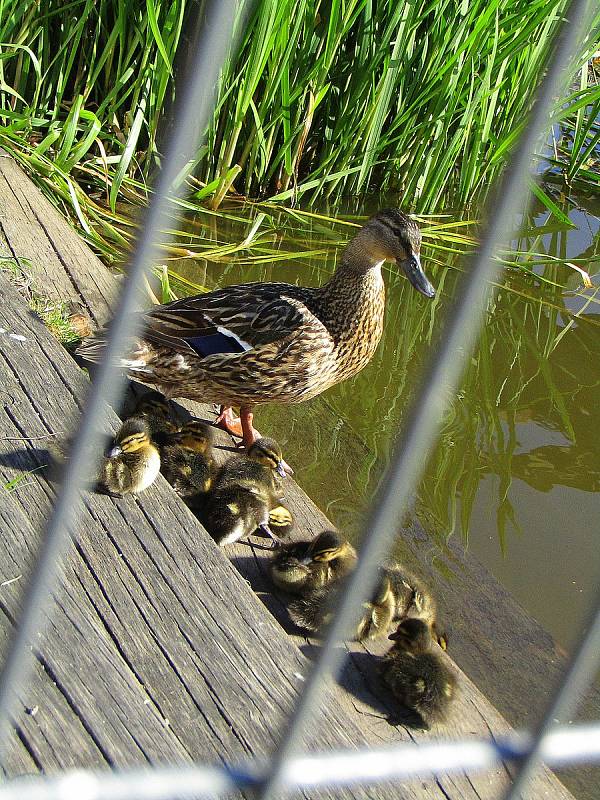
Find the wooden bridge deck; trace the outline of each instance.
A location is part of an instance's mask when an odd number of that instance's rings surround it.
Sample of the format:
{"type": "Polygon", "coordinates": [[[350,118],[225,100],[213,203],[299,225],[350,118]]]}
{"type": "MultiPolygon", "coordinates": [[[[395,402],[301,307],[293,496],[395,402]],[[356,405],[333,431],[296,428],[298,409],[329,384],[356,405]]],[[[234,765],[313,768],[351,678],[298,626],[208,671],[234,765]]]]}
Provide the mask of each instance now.
{"type": "MultiPolygon", "coordinates": [[[[82,504],[61,583],[49,610],[49,626],[38,642],[32,681],[21,695],[10,746],[2,767],[8,777],[39,771],[52,772],[70,767],[101,767],[196,761],[216,763],[272,751],[307,670],[312,644],[285,631],[285,610],[265,579],[265,550],[242,543],[226,551],[219,549],[161,477],[142,496],[119,499],[86,493],[82,504]]],[[[0,277],[0,386],[3,411],[0,415],[0,517],[5,556],[0,565],[0,619],[3,641],[18,615],[19,597],[55,493],[46,468],[52,436],[68,436],[76,424],[88,386],[87,378],[29,309],[2,274],[0,277]]],[[[98,324],[107,318],[116,281],[9,158],[0,158],[0,255],[30,260],[34,283],[40,292],[80,302],[98,324]]],[[[388,709],[375,676],[375,657],[354,643],[340,685],[332,687],[305,740],[312,750],[421,739],[432,735],[389,724],[383,718],[388,709]]],[[[376,789],[378,798],[493,798],[508,783],[506,767],[481,775],[467,774],[376,789]]],[[[434,732],[468,736],[498,735],[509,725],[462,672],[461,694],[449,725],[434,732]]],[[[286,495],[303,535],[319,531],[329,522],[294,483],[286,495]]],[[[570,798],[569,792],[546,770],[532,784],[530,797],[570,798]]],[[[334,796],[373,797],[372,789],[338,792],[334,796]]],[[[114,427],[119,420],[109,411],[107,419],[114,427]]],[[[222,435],[223,457],[230,442],[222,435]]]]}

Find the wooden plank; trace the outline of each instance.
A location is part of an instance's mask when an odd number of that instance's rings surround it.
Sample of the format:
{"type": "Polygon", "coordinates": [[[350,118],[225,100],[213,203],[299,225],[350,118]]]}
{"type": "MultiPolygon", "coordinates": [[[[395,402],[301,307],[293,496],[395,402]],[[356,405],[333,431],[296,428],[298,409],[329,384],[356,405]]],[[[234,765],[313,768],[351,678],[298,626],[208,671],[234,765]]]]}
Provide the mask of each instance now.
{"type": "Polygon", "coordinates": [[[0,148],[0,255],[14,258],[32,275],[38,292],[52,299],[73,302],[81,306],[96,324],[103,324],[109,319],[116,295],[115,279],[33,183],[29,181],[13,159],[0,148]]]}
{"type": "MultiPolygon", "coordinates": [[[[35,762],[47,772],[75,764],[120,766],[143,762],[176,762],[192,758],[211,762],[270,752],[297,693],[308,664],[237,572],[161,478],[140,498],[115,499],[100,495],[87,495],[74,530],[75,546],[65,566],[62,590],[56,593],[48,629],[38,646],[38,669],[44,692],[28,686],[22,707],[39,709],[36,714],[18,713],[16,724],[35,762]]],[[[84,375],[0,278],[0,361],[0,379],[6,400],[0,420],[0,486],[12,482],[1,533],[12,558],[5,580],[27,573],[37,539],[36,528],[47,518],[55,490],[40,466],[48,463],[48,452],[39,439],[19,441],[19,437],[38,437],[69,429],[77,415],[86,383],[84,375]],[[25,470],[28,475],[19,483],[13,483],[25,470]]],[[[305,745],[318,748],[355,746],[366,742],[361,730],[328,696],[323,706],[317,728],[308,732],[305,745]]],[[[9,584],[3,598],[6,622],[15,619],[22,581],[9,584]]],[[[378,790],[378,797],[422,797],[422,791],[410,785],[403,792],[378,790]]],[[[438,785],[430,782],[429,797],[443,797],[438,785]]],[[[369,797],[367,792],[357,791],[340,796],[369,797]]]]}
{"type": "MultiPolygon", "coordinates": [[[[297,690],[306,663],[293,642],[262,610],[252,592],[161,479],[139,499],[88,498],[84,507],[84,523],[78,528],[77,547],[67,570],[66,591],[72,592],[73,607],[69,607],[70,623],[76,627],[84,624],[77,614],[85,607],[85,618],[95,620],[90,636],[98,636],[117,653],[125,686],[114,695],[142,686],[164,730],[177,732],[174,740],[167,741],[163,760],[180,747],[179,756],[230,758],[243,753],[265,752],[277,741],[277,730],[297,690]]],[[[8,428],[26,437],[67,430],[76,417],[86,383],[61,350],[22,310],[4,323],[29,330],[41,351],[27,352],[32,361],[23,378],[6,360],[11,399],[8,428]]],[[[343,687],[335,692],[335,699],[311,744],[377,742],[418,739],[422,734],[388,725],[381,715],[388,709],[375,676],[376,658],[360,646],[352,645],[353,655],[344,672],[343,687]]],[[[509,727],[465,676],[461,676],[462,696],[447,732],[483,736],[509,727]]],[[[507,782],[505,769],[481,777],[467,776],[402,788],[410,796],[492,797],[507,782]]],[[[238,544],[231,553],[235,564],[269,603],[284,620],[283,607],[264,579],[265,550],[238,544]]],[[[297,486],[289,483],[288,498],[303,534],[316,532],[329,523],[297,486]]],[[[22,500],[34,525],[45,519],[53,490],[35,473],[22,500]]],[[[2,460],[6,478],[47,460],[43,449],[29,444],[2,460]]],[[[552,792],[553,798],[570,795],[549,773],[542,774],[534,791],[552,792]]],[[[75,681],[68,689],[81,705],[87,687],[75,681]]],[[[103,750],[110,746],[110,763],[122,763],[118,745],[103,741],[103,750]]],[[[78,274],[73,263],[63,277],[54,278],[68,287],[67,275],[78,274]]],[[[10,317],[10,292],[5,289],[5,308],[10,317]]],[[[84,274],[90,265],[83,260],[76,267],[84,274]]],[[[0,344],[16,347],[18,342],[3,339],[0,344]]],[[[60,647],[51,652],[61,662],[60,647]]],[[[305,650],[311,645],[296,639],[305,650]]]]}

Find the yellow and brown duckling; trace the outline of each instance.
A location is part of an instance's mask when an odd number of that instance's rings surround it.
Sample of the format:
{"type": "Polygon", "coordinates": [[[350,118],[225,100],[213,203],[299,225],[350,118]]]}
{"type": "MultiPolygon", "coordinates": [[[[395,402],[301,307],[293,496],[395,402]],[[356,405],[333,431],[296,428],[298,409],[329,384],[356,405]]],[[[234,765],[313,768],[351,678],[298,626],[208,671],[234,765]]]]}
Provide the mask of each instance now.
{"type": "Polygon", "coordinates": [[[169,436],[177,431],[180,426],[174,417],[172,406],[168,399],[158,392],[148,392],[139,399],[130,418],[142,418],[148,427],[153,442],[160,446],[166,443],[169,436]]]}
{"type": "Polygon", "coordinates": [[[269,510],[269,519],[268,524],[271,531],[280,539],[284,538],[290,533],[294,526],[294,518],[291,511],[284,505],[280,504],[269,510]]]}
{"type": "MultiPolygon", "coordinates": [[[[169,396],[218,403],[223,407],[217,422],[233,433],[242,436],[247,447],[256,439],[252,409],[258,403],[301,403],[359,372],[369,363],[379,344],[384,324],[385,290],[381,269],[385,260],[395,261],[418,291],[430,299],[435,293],[420,264],[421,233],[415,221],[397,209],[385,209],[372,216],[349,242],[331,279],[321,287],[302,287],[285,283],[253,283],[226,287],[152,308],[143,315],[142,332],[120,364],[134,378],[155,386],[169,396]],[[240,406],[240,420],[232,418],[231,406],[240,406]]],[[[77,353],[89,361],[100,361],[106,342],[106,331],[102,331],[79,346],[77,353]]]]}
{"type": "Polygon", "coordinates": [[[193,497],[196,505],[200,498],[210,490],[215,476],[216,468],[212,450],[214,437],[214,432],[212,427],[198,420],[193,420],[184,424],[179,431],[165,435],[164,444],[160,449],[161,463],[161,472],[179,496],[186,500],[193,497]]]}
{"type": "Polygon", "coordinates": [[[436,632],[437,608],[436,601],[430,592],[418,578],[398,563],[379,567],[379,578],[377,587],[370,601],[364,604],[364,612],[357,629],[356,638],[360,640],[369,639],[387,635],[394,624],[409,616],[423,620],[432,630],[436,632]]]}
{"type": "Polygon", "coordinates": [[[395,632],[388,636],[395,644],[384,658],[381,670],[382,679],[397,700],[404,706],[419,715],[425,727],[445,719],[451,704],[456,695],[457,685],[456,675],[445,664],[440,654],[435,652],[436,647],[429,625],[421,619],[409,618],[402,621],[395,632]]]}
{"type": "Polygon", "coordinates": [[[208,496],[200,517],[208,532],[220,546],[232,543],[260,529],[272,538],[276,538],[269,526],[269,512],[279,505],[281,490],[281,478],[287,475],[280,446],[272,439],[262,438],[254,442],[248,450],[246,456],[236,457],[227,461],[217,476],[212,490],[208,496]]]}
{"type": "Polygon", "coordinates": [[[354,569],[357,557],[354,547],[336,531],[325,530],[312,540],[295,542],[281,547],[272,559],[270,567],[272,579],[276,586],[289,593],[306,595],[342,578],[354,569]]]}
{"type": "MultiPolygon", "coordinates": [[[[437,635],[436,622],[437,613],[435,600],[414,575],[398,565],[393,565],[379,567],[379,577],[376,588],[371,599],[363,604],[363,611],[354,634],[353,638],[360,641],[388,635],[394,624],[407,617],[415,617],[424,620],[437,635]]],[[[298,627],[314,632],[322,630],[329,622],[335,609],[337,585],[331,584],[307,592],[301,597],[291,602],[288,607],[291,618],[298,627]]],[[[445,646],[446,641],[445,637],[439,637],[438,641],[445,646]]]]}
{"type": "Polygon", "coordinates": [[[153,444],[148,426],[143,419],[135,417],[124,422],[114,439],[114,444],[104,461],[98,483],[100,489],[108,493],[121,495],[140,492],[149,487],[159,474],[160,468],[160,455],[157,447],[153,444]]]}

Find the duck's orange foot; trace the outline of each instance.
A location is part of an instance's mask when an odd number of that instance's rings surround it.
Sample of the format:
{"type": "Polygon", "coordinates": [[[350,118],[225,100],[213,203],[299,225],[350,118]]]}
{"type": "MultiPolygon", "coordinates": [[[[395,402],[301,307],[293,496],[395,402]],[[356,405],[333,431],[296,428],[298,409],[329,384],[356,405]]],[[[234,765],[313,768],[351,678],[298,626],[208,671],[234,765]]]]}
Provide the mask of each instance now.
{"type": "Polygon", "coordinates": [[[240,418],[234,415],[232,408],[233,407],[221,406],[221,410],[214,423],[214,425],[223,429],[232,435],[241,438],[243,435],[242,427],[240,418]]]}
{"type": "Polygon", "coordinates": [[[246,407],[240,408],[240,417],[235,416],[231,406],[222,406],[220,413],[213,424],[225,430],[232,435],[242,439],[241,445],[247,448],[251,446],[257,439],[261,438],[261,434],[253,427],[253,413],[246,407]]]}

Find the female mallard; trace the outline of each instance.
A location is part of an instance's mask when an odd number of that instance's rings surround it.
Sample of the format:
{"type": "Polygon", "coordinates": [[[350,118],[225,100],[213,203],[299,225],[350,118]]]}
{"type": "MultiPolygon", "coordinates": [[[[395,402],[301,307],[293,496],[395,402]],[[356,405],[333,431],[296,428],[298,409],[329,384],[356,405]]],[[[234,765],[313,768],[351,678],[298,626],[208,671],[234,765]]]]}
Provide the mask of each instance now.
{"type": "MultiPolygon", "coordinates": [[[[375,352],[383,330],[385,291],[380,268],[385,260],[395,260],[416,289],[429,298],[436,293],[423,271],[420,262],[421,233],[415,222],[397,209],[386,209],[375,214],[347,245],[336,273],[323,287],[308,288],[282,283],[252,283],[228,287],[155,307],[143,315],[143,334],[136,340],[122,365],[135,378],[158,387],[165,395],[221,404],[222,410],[217,422],[236,435],[241,435],[247,447],[259,436],[253,427],[253,406],[263,403],[297,403],[311,398],[364,368],[375,352]],[[240,406],[240,420],[232,418],[232,406],[240,406]]],[[[102,334],[81,345],[77,352],[89,361],[99,361],[105,342],[102,334]]]]}

